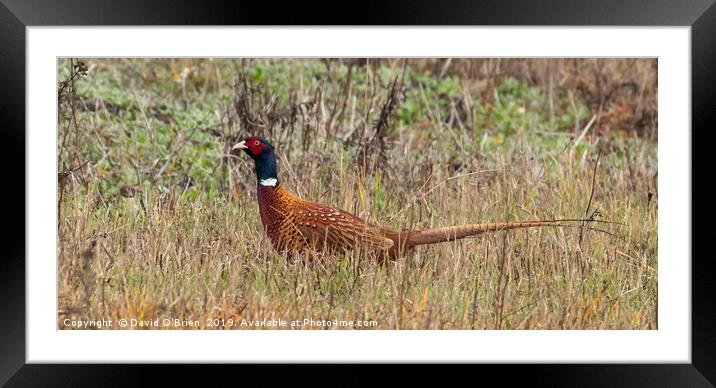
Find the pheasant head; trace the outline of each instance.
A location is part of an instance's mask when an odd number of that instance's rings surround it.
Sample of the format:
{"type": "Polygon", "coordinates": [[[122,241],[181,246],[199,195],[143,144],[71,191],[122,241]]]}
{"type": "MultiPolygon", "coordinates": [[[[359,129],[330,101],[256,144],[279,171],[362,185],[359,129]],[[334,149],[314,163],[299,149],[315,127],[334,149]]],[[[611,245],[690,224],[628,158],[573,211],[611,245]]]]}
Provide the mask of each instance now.
{"type": "Polygon", "coordinates": [[[276,186],[278,183],[277,166],[274,146],[266,139],[261,137],[253,136],[241,141],[232,147],[232,151],[237,150],[242,150],[254,160],[257,179],[260,185],[267,186],[276,186]]]}

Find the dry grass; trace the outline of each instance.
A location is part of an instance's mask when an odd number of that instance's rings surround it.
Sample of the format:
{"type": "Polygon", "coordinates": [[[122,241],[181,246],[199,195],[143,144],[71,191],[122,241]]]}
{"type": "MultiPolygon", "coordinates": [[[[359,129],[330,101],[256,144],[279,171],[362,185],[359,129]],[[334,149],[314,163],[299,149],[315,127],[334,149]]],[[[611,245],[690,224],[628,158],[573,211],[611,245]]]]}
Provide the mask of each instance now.
{"type": "MultiPolygon", "coordinates": [[[[312,319],[377,321],[378,329],[657,329],[657,227],[656,144],[650,128],[636,131],[640,138],[603,125],[584,131],[593,115],[604,123],[620,122],[603,107],[601,114],[584,101],[587,112],[560,128],[559,123],[579,102],[579,95],[538,86],[541,97],[496,83],[489,93],[478,76],[458,73],[465,62],[413,61],[407,66],[420,75],[390,89],[402,71],[402,60],[355,66],[346,74],[351,61],[326,61],[327,65],[311,74],[303,67],[307,61],[200,61],[195,77],[168,78],[183,67],[170,60],[88,61],[90,69],[61,103],[59,162],[61,191],[58,250],[59,328],[65,319],[163,319],[198,320],[204,329],[208,320],[312,319]],[[598,209],[604,219],[619,221],[624,226],[595,225],[500,232],[419,249],[412,257],[383,265],[359,257],[314,253],[290,262],[273,251],[259,221],[251,162],[223,158],[236,133],[248,133],[248,127],[273,139],[280,155],[279,172],[287,188],[303,197],[338,206],[389,228],[417,229],[467,223],[538,218],[579,217],[598,209]],[[429,85],[429,78],[447,77],[457,73],[457,91],[429,85]],[[255,75],[257,63],[271,74],[263,81],[255,75]],[[446,68],[445,74],[425,73],[425,67],[446,68]],[[593,172],[598,153],[602,152],[594,186],[593,172]],[[185,119],[183,111],[201,112],[185,119]],[[418,104],[413,114],[404,106],[418,104]],[[167,89],[152,89],[162,81],[167,89]],[[378,120],[387,108],[386,120],[378,120]]],[[[643,96],[655,91],[655,78],[636,86],[643,96]]],[[[612,65],[615,79],[625,76],[618,62],[612,65]]],[[[66,75],[64,61],[58,64],[60,76],[66,75]]],[[[540,64],[522,60],[529,69],[540,64]]]]}

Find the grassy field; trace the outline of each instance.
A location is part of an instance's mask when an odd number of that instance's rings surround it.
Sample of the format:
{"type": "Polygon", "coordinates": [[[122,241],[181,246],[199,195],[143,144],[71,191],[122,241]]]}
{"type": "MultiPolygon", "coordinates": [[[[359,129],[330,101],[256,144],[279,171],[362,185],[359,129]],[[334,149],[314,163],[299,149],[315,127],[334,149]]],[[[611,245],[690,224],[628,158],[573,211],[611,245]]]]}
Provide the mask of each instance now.
{"type": "MultiPolygon", "coordinates": [[[[165,320],[198,321],[199,328],[244,329],[242,324],[263,319],[375,321],[377,329],[657,329],[657,209],[656,60],[403,59],[339,60],[297,59],[63,59],[58,61],[58,289],[58,327],[65,330],[64,320],[165,320]],[[299,196],[337,206],[388,228],[414,229],[493,221],[589,217],[596,211],[601,219],[623,223],[518,230],[420,248],[412,257],[382,265],[353,256],[312,253],[291,261],[274,252],[260,224],[252,161],[226,156],[237,137],[262,134],[276,145],[282,184],[299,196]]],[[[325,329],[318,324],[299,328],[325,329]]]]}

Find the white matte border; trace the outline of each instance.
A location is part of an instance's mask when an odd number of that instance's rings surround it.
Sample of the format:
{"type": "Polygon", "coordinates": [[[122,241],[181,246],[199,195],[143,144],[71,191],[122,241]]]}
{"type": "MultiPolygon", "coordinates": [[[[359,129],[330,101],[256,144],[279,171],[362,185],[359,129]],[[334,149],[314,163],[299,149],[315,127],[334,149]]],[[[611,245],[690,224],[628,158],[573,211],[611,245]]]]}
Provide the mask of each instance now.
{"type": "Polygon", "coordinates": [[[410,27],[252,28],[220,27],[27,27],[27,134],[26,155],[27,177],[27,311],[27,362],[100,362],[371,361],[578,362],[668,362],[691,363],[690,141],[691,131],[690,27],[455,27],[425,28],[410,27]],[[95,57],[188,57],[232,56],[243,57],[358,57],[365,56],[388,57],[658,57],[659,117],[658,312],[658,330],[644,331],[515,330],[355,331],[258,331],[246,330],[224,331],[144,331],[104,330],[70,331],[56,330],[57,320],[56,194],[57,190],[56,152],[56,58],[76,56],[95,57]]]}

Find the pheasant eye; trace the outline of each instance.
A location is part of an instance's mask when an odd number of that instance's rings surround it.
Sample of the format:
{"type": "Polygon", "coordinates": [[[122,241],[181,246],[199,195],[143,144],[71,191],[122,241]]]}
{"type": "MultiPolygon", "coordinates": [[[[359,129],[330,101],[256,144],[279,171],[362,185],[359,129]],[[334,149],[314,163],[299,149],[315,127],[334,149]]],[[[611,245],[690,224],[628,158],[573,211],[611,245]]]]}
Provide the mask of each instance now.
{"type": "Polygon", "coordinates": [[[260,144],[260,143],[258,140],[254,142],[254,146],[259,146],[260,144]]]}

